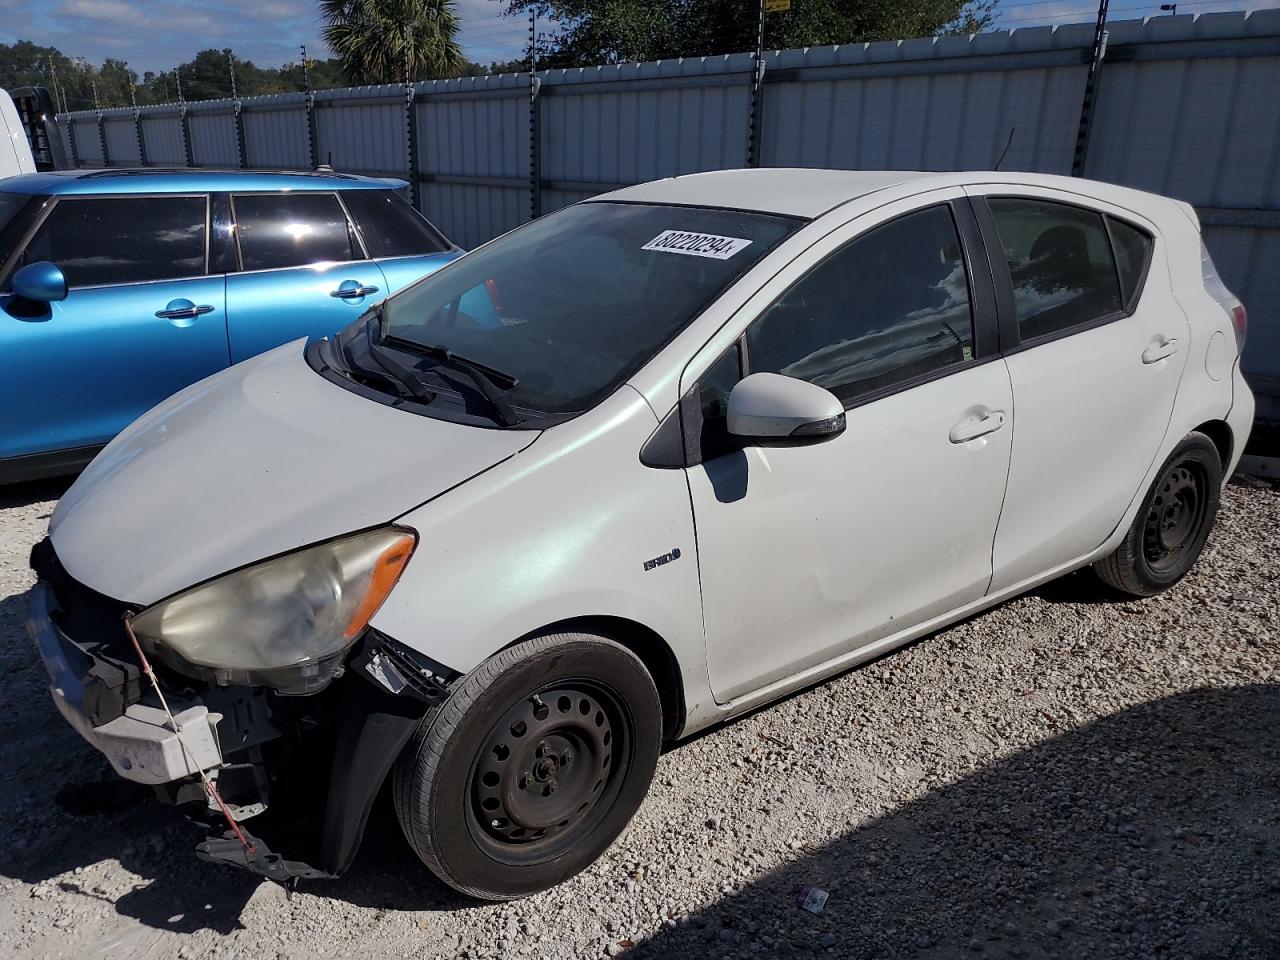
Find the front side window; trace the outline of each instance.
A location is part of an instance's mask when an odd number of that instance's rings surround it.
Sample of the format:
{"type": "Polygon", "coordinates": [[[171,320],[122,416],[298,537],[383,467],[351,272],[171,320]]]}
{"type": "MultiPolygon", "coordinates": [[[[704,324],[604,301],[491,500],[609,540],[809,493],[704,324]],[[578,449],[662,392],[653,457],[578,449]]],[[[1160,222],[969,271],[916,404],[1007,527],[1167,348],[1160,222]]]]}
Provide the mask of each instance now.
{"type": "Polygon", "coordinates": [[[350,213],[360,228],[371,257],[385,258],[439,253],[451,249],[450,245],[437,230],[408,203],[392,190],[360,190],[344,191],[343,198],[350,213]]]}
{"type": "Polygon", "coordinates": [[[23,252],[23,264],[49,260],[61,269],[70,287],[133,283],[203,276],[206,268],[207,201],[206,197],[150,196],[110,198],[62,198],[56,203],[23,252]]]}
{"type": "Polygon", "coordinates": [[[1062,203],[1023,198],[990,198],[988,203],[1011,276],[1020,339],[1027,341],[1093,322],[1120,312],[1122,308],[1119,281],[1102,214],[1062,203]]]}
{"type": "Polygon", "coordinates": [[[345,213],[335,194],[317,193],[291,193],[287,194],[235,195],[232,200],[243,271],[249,271],[303,266],[324,262],[343,262],[364,258],[353,236],[345,213]]]}
{"type": "Polygon", "coordinates": [[[383,312],[383,337],[410,347],[445,347],[454,353],[503,372],[518,381],[509,391],[511,403],[554,414],[579,412],[596,404],[645,363],[741,275],[800,225],[795,219],[720,209],[593,201],[573,206],[531,223],[463,257],[387,300],[383,312]]]}
{"type": "Polygon", "coordinates": [[[749,371],[772,372],[796,377],[825,387],[845,402],[965,362],[973,357],[973,322],[968,281],[955,223],[948,205],[939,205],[908,214],[863,234],[827,258],[791,288],[747,329],[749,371]]]}

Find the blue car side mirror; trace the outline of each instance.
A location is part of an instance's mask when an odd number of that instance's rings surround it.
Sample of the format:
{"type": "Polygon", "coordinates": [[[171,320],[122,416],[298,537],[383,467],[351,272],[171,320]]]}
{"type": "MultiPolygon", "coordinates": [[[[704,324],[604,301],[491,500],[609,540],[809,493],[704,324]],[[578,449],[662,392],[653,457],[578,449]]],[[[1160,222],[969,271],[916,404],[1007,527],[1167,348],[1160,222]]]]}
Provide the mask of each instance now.
{"type": "Polygon", "coordinates": [[[67,297],[68,289],[64,274],[57,265],[49,261],[39,261],[23,267],[13,274],[12,289],[14,294],[25,299],[38,302],[48,302],[61,301],[67,297]]]}

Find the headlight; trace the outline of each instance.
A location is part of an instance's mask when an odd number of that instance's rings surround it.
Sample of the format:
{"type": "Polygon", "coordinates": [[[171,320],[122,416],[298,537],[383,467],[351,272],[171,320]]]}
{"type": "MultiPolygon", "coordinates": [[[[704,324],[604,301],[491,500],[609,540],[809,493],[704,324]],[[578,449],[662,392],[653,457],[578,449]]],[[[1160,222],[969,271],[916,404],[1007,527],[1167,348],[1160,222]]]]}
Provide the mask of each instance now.
{"type": "Polygon", "coordinates": [[[290,692],[310,692],[330,680],[338,656],[359,636],[397,582],[415,546],[417,536],[405,529],[390,527],[323,543],[238,570],[151,606],[134,618],[133,630],[145,644],[181,670],[167,653],[176,653],[184,662],[211,670],[217,682],[259,684],[290,688],[290,692]]]}

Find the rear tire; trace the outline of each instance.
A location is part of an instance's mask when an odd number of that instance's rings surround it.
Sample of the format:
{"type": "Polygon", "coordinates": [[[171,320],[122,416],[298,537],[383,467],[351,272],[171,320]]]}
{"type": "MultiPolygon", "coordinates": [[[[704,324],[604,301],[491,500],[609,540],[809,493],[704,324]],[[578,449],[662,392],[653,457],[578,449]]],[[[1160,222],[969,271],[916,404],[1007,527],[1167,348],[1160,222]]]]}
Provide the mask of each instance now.
{"type": "Polygon", "coordinates": [[[1094,569],[1102,580],[1117,590],[1139,597],[1151,596],[1166,590],[1182,579],[1198,559],[1211,529],[1219,507],[1223,468],[1217,448],[1205,434],[1192,432],[1183,439],[1165,461],[1123,540],[1113,553],[1094,564],[1094,569]]]}
{"type": "Polygon", "coordinates": [[[656,687],[641,661],[625,647],[606,638],[583,634],[558,634],[530,639],[496,654],[469,674],[447,701],[425,719],[396,764],[392,791],[402,830],[418,856],[444,882],[464,894],[488,901],[524,897],[558,884],[593,863],[621,833],[644,798],[653,775],[661,741],[662,711],[656,687]]]}

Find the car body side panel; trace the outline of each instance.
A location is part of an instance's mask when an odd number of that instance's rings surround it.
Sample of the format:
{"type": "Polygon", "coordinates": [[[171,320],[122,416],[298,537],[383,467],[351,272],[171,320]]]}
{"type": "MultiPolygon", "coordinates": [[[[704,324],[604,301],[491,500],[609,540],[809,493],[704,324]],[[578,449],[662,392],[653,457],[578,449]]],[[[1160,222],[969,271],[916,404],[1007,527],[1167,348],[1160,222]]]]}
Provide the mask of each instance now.
{"type": "Polygon", "coordinates": [[[374,627],[463,673],[525,635],[565,619],[596,616],[626,618],[654,631],[672,647],[684,674],[686,697],[707,698],[698,576],[690,500],[683,470],[646,468],[637,453],[658,424],[650,408],[636,392],[624,386],[589,414],[548,430],[526,452],[399,519],[421,532],[421,541],[399,584],[372,620],[374,627]],[[646,569],[646,561],[670,558],[646,569]]]}

